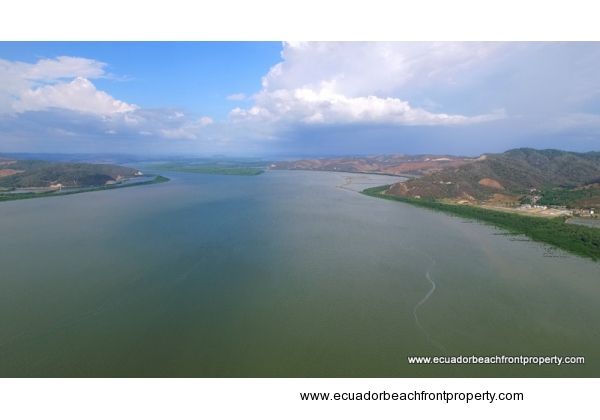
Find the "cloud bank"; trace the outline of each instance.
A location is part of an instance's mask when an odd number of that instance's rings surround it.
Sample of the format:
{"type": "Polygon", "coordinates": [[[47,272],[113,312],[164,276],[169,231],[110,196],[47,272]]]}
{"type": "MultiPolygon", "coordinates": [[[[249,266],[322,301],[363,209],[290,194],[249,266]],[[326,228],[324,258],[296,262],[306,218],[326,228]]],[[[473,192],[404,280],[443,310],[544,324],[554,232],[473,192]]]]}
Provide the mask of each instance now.
{"type": "Polygon", "coordinates": [[[285,43],[282,54],[283,61],[272,67],[262,82],[263,89],[254,96],[255,104],[248,108],[235,108],[230,115],[235,122],[241,120],[267,122],[281,121],[330,124],[375,123],[406,125],[456,125],[475,124],[504,117],[504,112],[496,110],[490,113],[475,115],[440,113],[413,106],[407,101],[398,96],[417,87],[429,87],[441,84],[458,83],[460,73],[469,71],[499,49],[499,44],[456,44],[440,43],[436,44],[406,43],[285,43]]]}

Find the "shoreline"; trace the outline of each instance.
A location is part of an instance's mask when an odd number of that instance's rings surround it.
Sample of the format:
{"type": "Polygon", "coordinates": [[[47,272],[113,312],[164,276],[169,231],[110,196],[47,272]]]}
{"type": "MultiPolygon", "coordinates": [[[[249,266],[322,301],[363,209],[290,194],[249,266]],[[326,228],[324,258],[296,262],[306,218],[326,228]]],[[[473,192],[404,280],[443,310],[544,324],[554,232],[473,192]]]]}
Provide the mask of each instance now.
{"type": "Polygon", "coordinates": [[[390,185],[383,185],[362,190],[361,194],[377,198],[395,201],[446,213],[463,218],[476,220],[502,229],[512,234],[524,235],[534,241],[547,244],[575,255],[592,259],[594,261],[600,260],[600,229],[581,225],[566,223],[565,217],[546,217],[532,216],[483,208],[469,205],[449,204],[432,200],[411,198],[384,194],[390,185]]]}
{"type": "Polygon", "coordinates": [[[155,177],[152,179],[136,183],[104,185],[92,187],[86,187],[80,188],[74,191],[56,191],[32,192],[10,193],[0,193],[0,202],[51,197],[56,197],[91,192],[117,189],[168,182],[170,179],[161,175],[149,175],[155,177]]]}

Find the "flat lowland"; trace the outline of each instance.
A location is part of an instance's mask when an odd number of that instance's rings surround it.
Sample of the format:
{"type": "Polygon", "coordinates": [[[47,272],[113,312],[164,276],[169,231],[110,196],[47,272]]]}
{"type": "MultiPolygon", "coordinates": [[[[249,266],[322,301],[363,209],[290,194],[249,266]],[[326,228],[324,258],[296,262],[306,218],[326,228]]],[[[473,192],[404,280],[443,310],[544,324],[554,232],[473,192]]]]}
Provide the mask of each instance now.
{"type": "Polygon", "coordinates": [[[233,166],[202,165],[169,163],[167,164],[160,164],[150,165],[149,168],[163,171],[182,172],[204,174],[224,175],[245,176],[255,176],[263,173],[264,169],[255,167],[233,166]]]}

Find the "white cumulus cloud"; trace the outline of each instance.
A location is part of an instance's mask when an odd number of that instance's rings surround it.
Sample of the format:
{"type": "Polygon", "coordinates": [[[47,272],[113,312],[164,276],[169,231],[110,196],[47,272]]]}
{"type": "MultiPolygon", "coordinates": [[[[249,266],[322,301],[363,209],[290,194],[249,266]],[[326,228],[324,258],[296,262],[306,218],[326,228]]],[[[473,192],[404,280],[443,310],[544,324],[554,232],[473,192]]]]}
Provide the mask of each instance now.
{"type": "Polygon", "coordinates": [[[257,97],[256,104],[250,108],[244,109],[238,107],[231,111],[230,116],[234,121],[280,122],[301,122],[311,124],[325,123],[330,124],[375,123],[411,125],[455,125],[476,123],[498,119],[504,117],[503,111],[473,116],[467,116],[456,114],[436,113],[413,107],[406,101],[392,97],[380,97],[372,95],[350,97],[336,92],[329,88],[325,87],[318,90],[314,90],[310,88],[288,89],[261,92],[257,97]]]}
{"type": "Polygon", "coordinates": [[[13,105],[14,110],[18,112],[45,110],[55,108],[99,115],[108,115],[133,111],[139,107],[124,102],[114,98],[104,91],[97,90],[95,86],[87,79],[82,77],[78,77],[70,82],[51,84],[37,88],[29,89],[21,93],[20,97],[13,105]]]}
{"type": "Polygon", "coordinates": [[[271,68],[262,81],[262,90],[254,96],[255,103],[247,108],[236,107],[230,114],[232,121],[278,122],[282,121],[315,124],[377,123],[407,125],[444,125],[471,124],[503,118],[505,113],[500,111],[474,115],[436,112],[411,105],[403,95],[416,88],[440,84],[449,85],[460,83],[469,69],[478,66],[501,48],[501,44],[449,43],[288,43],[283,46],[282,61],[271,68]]]}
{"type": "Polygon", "coordinates": [[[291,89],[302,87],[318,87],[323,81],[333,85],[338,92],[351,96],[377,95],[384,96],[400,93],[405,89],[434,84],[451,84],[473,75],[468,73],[479,67],[504,48],[503,44],[496,43],[406,42],[308,42],[304,43],[287,43],[283,45],[282,61],[273,67],[263,79],[263,87],[268,90],[291,89]]]}
{"type": "Polygon", "coordinates": [[[138,107],[115,99],[105,92],[97,90],[90,79],[108,76],[105,71],[106,64],[96,60],[78,57],[60,56],[53,59],[41,59],[34,63],[16,61],[0,60],[0,113],[38,111],[53,108],[102,115],[131,111],[138,107]]]}

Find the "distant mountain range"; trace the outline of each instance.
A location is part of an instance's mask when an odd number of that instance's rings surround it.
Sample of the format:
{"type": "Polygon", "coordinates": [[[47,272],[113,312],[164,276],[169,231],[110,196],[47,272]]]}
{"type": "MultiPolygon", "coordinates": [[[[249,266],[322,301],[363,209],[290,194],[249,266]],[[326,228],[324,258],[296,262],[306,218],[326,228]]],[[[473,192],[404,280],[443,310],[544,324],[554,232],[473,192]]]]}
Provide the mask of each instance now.
{"type": "Polygon", "coordinates": [[[454,168],[474,160],[473,158],[445,155],[376,155],[363,157],[344,157],[282,161],[271,164],[271,169],[301,170],[312,170],[385,174],[394,175],[425,175],[446,168],[454,168]]]}
{"type": "Polygon", "coordinates": [[[138,170],[116,165],[106,164],[52,162],[41,160],[19,160],[0,156],[0,189],[47,187],[58,185],[68,187],[81,187],[100,186],[121,179],[135,176],[138,170]]]}

